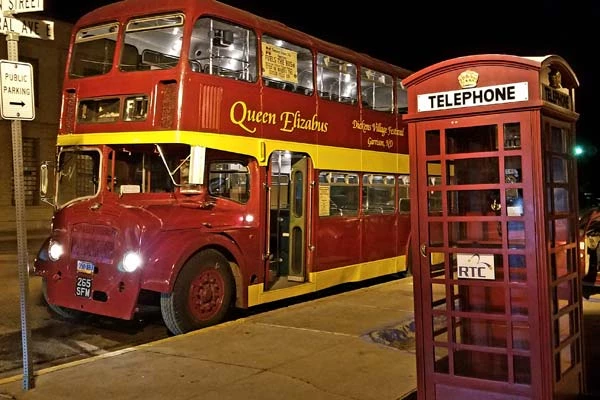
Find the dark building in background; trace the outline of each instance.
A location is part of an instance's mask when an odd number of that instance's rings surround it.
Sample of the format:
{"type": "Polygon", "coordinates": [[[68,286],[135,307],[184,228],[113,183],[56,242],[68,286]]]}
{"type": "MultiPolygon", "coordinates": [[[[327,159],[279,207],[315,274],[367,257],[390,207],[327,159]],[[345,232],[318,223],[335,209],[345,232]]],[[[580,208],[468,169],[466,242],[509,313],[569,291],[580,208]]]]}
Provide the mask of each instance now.
{"type": "MultiPolygon", "coordinates": [[[[44,40],[25,37],[19,37],[18,45],[19,61],[32,64],[34,80],[35,118],[31,121],[22,121],[23,161],[26,209],[25,215],[28,232],[49,231],[52,212],[52,207],[40,201],[39,190],[39,167],[43,160],[54,160],[56,139],[59,123],[62,85],[72,24],[55,20],[54,25],[54,40],[44,40]]],[[[14,199],[11,121],[0,119],[0,182],[4,190],[0,190],[0,239],[14,236],[16,229],[16,213],[14,199]]],[[[0,34],[0,59],[8,59],[6,36],[0,34]]]]}

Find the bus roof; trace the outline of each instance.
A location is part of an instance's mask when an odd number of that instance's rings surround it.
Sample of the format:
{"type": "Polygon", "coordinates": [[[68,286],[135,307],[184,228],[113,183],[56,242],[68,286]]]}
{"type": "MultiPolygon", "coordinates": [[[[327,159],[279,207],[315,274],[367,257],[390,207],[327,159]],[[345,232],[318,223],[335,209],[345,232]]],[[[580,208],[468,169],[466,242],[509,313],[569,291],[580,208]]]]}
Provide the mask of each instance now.
{"type": "Polygon", "coordinates": [[[334,56],[385,72],[404,78],[410,75],[411,71],[351,49],[331,43],[285,25],[280,22],[264,18],[238,8],[213,0],[124,0],[101,7],[88,13],[79,19],[75,26],[75,30],[98,23],[118,20],[122,22],[132,17],[167,12],[180,11],[187,15],[196,17],[204,14],[222,18],[252,28],[260,34],[267,33],[298,44],[303,44],[334,56]]]}

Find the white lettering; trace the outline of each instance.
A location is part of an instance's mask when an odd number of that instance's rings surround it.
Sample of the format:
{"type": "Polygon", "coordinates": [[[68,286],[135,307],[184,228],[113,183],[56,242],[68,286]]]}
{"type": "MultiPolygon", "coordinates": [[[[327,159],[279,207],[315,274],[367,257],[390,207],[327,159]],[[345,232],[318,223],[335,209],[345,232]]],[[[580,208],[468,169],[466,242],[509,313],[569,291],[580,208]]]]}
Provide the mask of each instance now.
{"type": "Polygon", "coordinates": [[[528,82],[517,83],[460,90],[417,95],[418,112],[441,110],[465,107],[473,107],[477,106],[508,103],[528,100],[528,82]]]}

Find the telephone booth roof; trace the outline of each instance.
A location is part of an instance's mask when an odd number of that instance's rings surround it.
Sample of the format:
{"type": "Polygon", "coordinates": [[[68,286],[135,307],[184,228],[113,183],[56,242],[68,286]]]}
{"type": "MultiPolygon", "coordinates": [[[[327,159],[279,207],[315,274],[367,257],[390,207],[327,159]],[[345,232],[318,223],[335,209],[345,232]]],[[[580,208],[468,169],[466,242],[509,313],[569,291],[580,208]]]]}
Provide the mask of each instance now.
{"type": "MultiPolygon", "coordinates": [[[[528,93],[526,103],[520,103],[520,106],[540,106],[548,103],[548,99],[544,98],[541,87],[556,87],[552,81],[557,77],[560,90],[571,97],[570,110],[574,112],[574,90],[579,86],[579,82],[574,72],[565,59],[557,55],[550,55],[535,57],[527,57],[504,54],[479,54],[453,58],[429,66],[410,75],[402,81],[403,86],[407,89],[409,98],[409,111],[406,119],[411,120],[416,113],[422,111],[415,100],[417,96],[427,93],[446,93],[472,87],[487,87],[517,82],[528,82],[528,93]]],[[[442,110],[443,114],[453,110],[442,110]]],[[[489,108],[499,108],[492,106],[485,106],[489,108]]]]}

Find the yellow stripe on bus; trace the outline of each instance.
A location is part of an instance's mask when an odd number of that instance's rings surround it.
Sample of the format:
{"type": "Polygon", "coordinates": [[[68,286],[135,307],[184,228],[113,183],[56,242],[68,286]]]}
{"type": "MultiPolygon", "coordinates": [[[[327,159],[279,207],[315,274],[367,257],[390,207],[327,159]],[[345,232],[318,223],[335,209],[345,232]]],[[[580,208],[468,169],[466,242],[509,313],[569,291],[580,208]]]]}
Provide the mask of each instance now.
{"type": "Polygon", "coordinates": [[[310,156],[315,168],[322,169],[373,172],[383,172],[405,174],[409,174],[409,161],[408,154],[398,154],[368,150],[354,149],[286,141],[282,141],[213,133],[184,131],[141,131],[132,132],[57,135],[57,146],[90,145],[176,143],[183,143],[253,156],[257,159],[260,165],[265,166],[268,162],[268,156],[272,151],[279,150],[306,153],[310,156]]]}
{"type": "Polygon", "coordinates": [[[248,306],[252,306],[271,302],[314,292],[344,283],[361,281],[400,272],[406,271],[406,256],[400,256],[386,259],[357,264],[345,267],[310,273],[308,282],[290,287],[268,291],[264,291],[264,284],[249,285],[248,289],[248,306]]]}

